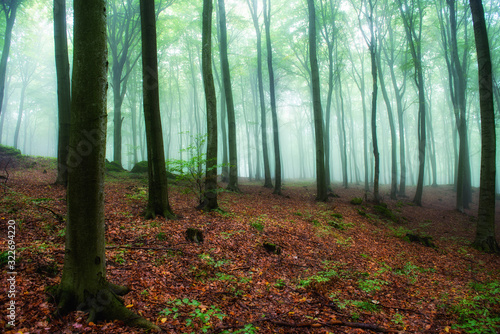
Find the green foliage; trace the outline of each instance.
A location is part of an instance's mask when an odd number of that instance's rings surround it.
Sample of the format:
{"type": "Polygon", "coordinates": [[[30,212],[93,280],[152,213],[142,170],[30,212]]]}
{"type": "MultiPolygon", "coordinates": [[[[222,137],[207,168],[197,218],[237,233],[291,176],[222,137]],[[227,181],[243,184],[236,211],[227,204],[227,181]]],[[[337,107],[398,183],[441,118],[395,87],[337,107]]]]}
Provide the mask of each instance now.
{"type": "Polygon", "coordinates": [[[321,271],[314,275],[308,277],[299,281],[298,286],[300,288],[306,288],[313,285],[318,284],[322,284],[330,282],[333,278],[338,277],[338,272],[333,269],[329,269],[325,271],[321,271]]]}
{"type": "Polygon", "coordinates": [[[384,203],[380,203],[380,205],[376,205],[373,207],[377,213],[389,220],[394,221],[392,222],[397,222],[398,220],[397,216],[386,206],[388,205],[384,203]]]}
{"type": "Polygon", "coordinates": [[[157,239],[161,241],[163,241],[167,239],[166,235],[167,234],[163,232],[159,232],[156,236],[157,239]]]}
{"type": "Polygon", "coordinates": [[[2,267],[8,263],[8,252],[6,251],[2,251],[4,252],[0,252],[0,266],[2,267]]]}
{"type": "Polygon", "coordinates": [[[178,299],[168,302],[170,306],[159,312],[166,316],[170,316],[174,319],[180,318],[184,319],[184,326],[193,330],[190,333],[207,333],[212,328],[214,320],[222,321],[226,316],[220,309],[213,305],[206,306],[196,300],[191,300],[187,298],[182,299],[178,299]]]}
{"type": "MultiPolygon", "coordinates": [[[[200,134],[196,135],[191,135],[192,144],[186,148],[179,151],[185,152],[189,158],[186,160],[175,159],[166,161],[167,169],[174,174],[176,180],[180,182],[185,187],[186,191],[195,194],[200,205],[203,201],[204,183],[206,168],[205,168],[207,160],[205,150],[205,145],[207,138],[207,134],[200,134]]],[[[221,167],[225,164],[220,164],[209,169],[221,167]]]]}
{"type": "Polygon", "coordinates": [[[286,286],[286,282],[282,279],[277,279],[274,285],[277,289],[281,289],[285,287],[286,286]]]}
{"type": "Polygon", "coordinates": [[[453,326],[463,330],[468,333],[494,334],[499,332],[500,328],[500,282],[495,281],[486,284],[478,283],[471,283],[471,295],[462,299],[458,305],[453,306],[455,312],[459,318],[459,323],[453,326]]]}
{"type": "Polygon", "coordinates": [[[224,259],[216,261],[215,261],[211,255],[206,253],[203,253],[198,255],[198,257],[207,265],[214,268],[218,268],[230,262],[230,260],[226,260],[224,259]]]}
{"type": "Polygon", "coordinates": [[[110,162],[107,159],[105,163],[105,168],[107,172],[121,172],[126,170],[117,162],[116,161],[110,162]]]}
{"type": "Polygon", "coordinates": [[[251,225],[250,226],[256,229],[257,231],[262,232],[264,229],[264,225],[260,222],[253,222],[249,224],[251,225]]]}
{"type": "Polygon", "coordinates": [[[410,284],[414,284],[417,282],[418,276],[419,273],[428,272],[435,272],[434,268],[427,269],[419,267],[415,265],[410,262],[409,262],[405,264],[403,268],[394,270],[394,273],[400,275],[405,276],[407,277],[410,284]]]}
{"type": "Polygon", "coordinates": [[[230,334],[228,333],[237,334],[253,334],[258,333],[258,328],[254,326],[254,325],[250,323],[251,324],[246,324],[243,328],[239,329],[238,330],[229,332],[228,329],[220,333],[224,334],[230,334]]]}
{"type": "Polygon", "coordinates": [[[370,293],[374,291],[380,291],[382,288],[382,286],[388,284],[388,282],[380,279],[376,279],[360,280],[358,281],[358,285],[361,290],[367,293],[370,293]]]}

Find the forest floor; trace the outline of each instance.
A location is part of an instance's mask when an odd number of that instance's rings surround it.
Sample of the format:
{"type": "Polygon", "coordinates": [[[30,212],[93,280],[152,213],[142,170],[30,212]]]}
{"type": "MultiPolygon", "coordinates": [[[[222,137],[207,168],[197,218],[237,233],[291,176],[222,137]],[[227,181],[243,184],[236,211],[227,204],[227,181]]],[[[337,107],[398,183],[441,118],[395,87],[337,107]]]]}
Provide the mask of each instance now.
{"type": "MultiPolygon", "coordinates": [[[[466,329],[475,333],[496,333],[500,325],[500,256],[480,253],[469,246],[474,236],[477,205],[477,190],[470,210],[461,214],[454,209],[455,198],[452,186],[425,187],[422,208],[411,203],[414,188],[407,189],[409,197],[390,201],[387,188],[382,187],[386,208],[376,206],[366,198],[362,186],[351,185],[347,190],[336,184],[333,192],[339,196],[326,203],[315,202],[315,187],[312,181],[285,182],[282,196],[274,195],[257,182],[241,181],[241,193],[220,191],[219,203],[223,211],[206,213],[195,210],[196,198],[181,185],[171,183],[169,195],[172,208],[180,218],[176,220],[144,220],[142,215],[147,199],[146,176],[123,173],[107,173],[105,206],[107,253],[107,277],[112,282],[130,287],[132,291],[125,296],[125,305],[170,333],[359,333],[386,332],[415,333],[463,333],[466,329]],[[198,244],[185,240],[187,227],[202,229],[204,241],[198,244]],[[362,202],[353,205],[353,198],[362,202]]],[[[6,257],[8,220],[16,221],[16,328],[5,329],[4,333],[143,333],[120,322],[87,323],[84,312],[74,312],[65,316],[58,316],[45,288],[59,283],[63,265],[64,243],[65,188],[53,185],[56,174],[54,160],[28,158],[8,167],[9,177],[6,186],[0,188],[2,287],[7,280],[6,257]]],[[[10,299],[3,287],[0,296],[0,328],[5,328],[10,299]]],[[[497,200],[497,218],[500,213],[497,200]]]]}

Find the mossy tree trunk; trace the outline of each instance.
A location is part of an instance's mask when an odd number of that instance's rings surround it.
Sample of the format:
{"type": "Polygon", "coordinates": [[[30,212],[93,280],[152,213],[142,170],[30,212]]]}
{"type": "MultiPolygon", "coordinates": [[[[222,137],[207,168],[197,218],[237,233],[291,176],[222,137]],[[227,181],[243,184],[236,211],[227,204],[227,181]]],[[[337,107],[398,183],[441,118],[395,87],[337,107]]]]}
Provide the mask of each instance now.
{"type": "Polygon", "coordinates": [[[145,121],[148,159],[148,176],[149,186],[148,203],[146,211],[146,218],[154,218],[157,214],[167,218],[175,218],[169,204],[167,176],[165,163],[161,121],[158,84],[157,44],[156,33],[156,21],[154,0],[144,0],[140,2],[141,20],[142,52],[143,84],[143,101],[145,121]]]}
{"type": "Polygon", "coordinates": [[[74,62],[72,89],[70,151],[68,162],[68,180],[67,201],[68,205],[65,254],[62,278],[57,291],[58,309],[63,313],[75,310],[84,311],[89,314],[88,321],[95,321],[101,319],[115,319],[122,320],[127,324],[153,329],[159,328],[126,308],[118,296],[125,293],[128,289],[107,282],[106,277],[104,207],[104,178],[105,150],[107,115],[106,111],[107,93],[106,5],[106,0],[74,0],[74,62]]]}
{"type": "Polygon", "coordinates": [[[308,0],[309,24],[309,53],[311,73],[311,78],[314,116],[315,141],[316,157],[316,174],[317,192],[316,199],[319,201],[327,201],[327,188],[325,174],[325,157],[323,131],[323,119],[321,103],[320,84],[317,56],[316,35],[316,17],[314,0],[308,0]]]}
{"type": "Polygon", "coordinates": [[[70,105],[71,101],[70,94],[70,81],[68,53],[66,15],[66,0],[54,0],[53,6],[54,26],[55,64],[56,62],[57,82],[58,110],[58,121],[59,125],[58,136],[58,173],[55,183],[66,186],[67,184],[67,163],[69,140],[70,116],[70,105]]]}
{"type": "Polygon", "coordinates": [[[495,237],[495,200],[496,150],[495,120],[494,109],[492,77],[492,65],[487,32],[484,16],[484,10],[481,0],[470,0],[470,4],[474,27],[479,75],[479,86],[481,121],[481,161],[480,188],[478,210],[478,220],[475,240],[473,245],[478,249],[488,252],[499,252],[499,247],[495,237]]]}
{"type": "Polygon", "coordinates": [[[212,57],[211,53],[212,45],[212,34],[211,36],[213,7],[212,0],[203,0],[202,45],[202,67],[207,115],[207,130],[208,134],[207,139],[206,170],[205,190],[203,196],[204,198],[201,207],[206,210],[214,210],[218,208],[217,195],[217,149],[218,145],[217,136],[217,107],[215,85],[212,70],[212,57]]]}
{"type": "Polygon", "coordinates": [[[234,103],[231,84],[230,71],[228,57],[228,45],[227,38],[226,17],[224,0],[218,0],[219,14],[220,42],[220,46],[222,74],[223,83],[227,108],[228,131],[229,153],[229,181],[227,189],[232,191],[239,192],[238,179],[237,139],[236,136],[236,124],[234,103]]]}
{"type": "Polygon", "coordinates": [[[271,16],[271,4],[270,0],[264,0],[264,4],[263,8],[266,37],[267,57],[268,71],[269,75],[270,95],[271,112],[272,116],[274,149],[275,163],[275,181],[274,194],[278,194],[281,195],[282,180],[281,169],[281,159],[279,137],[279,132],[277,112],[276,103],[275,84],[272,54],[272,50],[270,30],[271,16]]]}

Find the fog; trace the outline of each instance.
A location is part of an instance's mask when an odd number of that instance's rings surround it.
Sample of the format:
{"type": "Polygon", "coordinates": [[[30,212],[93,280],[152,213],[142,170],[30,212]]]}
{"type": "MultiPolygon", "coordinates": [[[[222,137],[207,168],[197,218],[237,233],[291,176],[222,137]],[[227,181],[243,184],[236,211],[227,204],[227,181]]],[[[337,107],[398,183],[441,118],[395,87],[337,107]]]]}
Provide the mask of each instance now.
{"type": "MultiPolygon", "coordinates": [[[[317,1],[318,56],[323,114],[329,131],[330,181],[363,184],[366,178],[373,180],[374,164],[370,124],[372,91],[370,55],[367,40],[369,27],[365,14],[367,1],[317,1]],[[333,44],[333,86],[331,106],[327,111],[329,80],[329,51],[325,35],[333,44]],[[345,147],[347,181],[343,177],[342,153],[345,147]],[[332,2],[335,15],[327,11],[332,2]]],[[[51,0],[26,1],[17,14],[8,62],[4,98],[0,122],[0,144],[17,147],[25,155],[57,157],[57,96],[51,0]]],[[[206,133],[206,117],[201,65],[201,1],[175,1],[169,5],[156,1],[161,8],[157,25],[161,112],[166,159],[183,159],[188,153],[180,152],[191,144],[196,135],[206,133]]],[[[271,18],[271,33],[283,180],[315,178],[314,131],[307,32],[308,24],[307,4],[302,0],[272,1],[271,18]]],[[[109,1],[109,68],[107,157],[109,161],[120,160],[124,168],[131,169],[136,162],[147,159],[144,120],[142,109],[142,81],[140,55],[140,31],[138,1],[109,1]],[[116,156],[116,125],[121,123],[121,155],[116,156]],[[117,80],[113,80],[113,71],[122,66],[117,80]],[[115,116],[117,105],[122,109],[117,124],[115,116]],[[124,10],[121,3],[130,3],[129,11],[124,10]],[[117,104],[117,94],[123,97],[117,104]]],[[[450,93],[450,78],[447,61],[451,51],[443,44],[443,34],[450,34],[446,24],[440,25],[446,15],[445,1],[426,1],[422,24],[422,58],[426,100],[427,139],[424,184],[453,184],[456,180],[459,143],[456,119],[450,93]]],[[[261,124],[257,74],[256,34],[247,2],[240,0],[226,0],[229,57],[237,128],[238,173],[241,178],[264,179],[261,124]]],[[[384,80],[395,122],[398,184],[401,170],[400,138],[404,129],[405,143],[406,185],[416,185],[418,173],[418,94],[410,52],[407,46],[404,26],[397,7],[386,1],[378,1],[373,15],[379,56],[382,64],[379,74],[384,80]],[[403,128],[398,126],[400,119],[396,107],[395,90],[389,73],[392,66],[402,96],[403,128]],[[394,65],[388,64],[391,51],[394,57],[394,65]]],[[[468,153],[472,186],[479,186],[481,142],[476,58],[470,10],[460,2],[456,8],[460,19],[457,29],[458,50],[466,75],[466,110],[468,153]]],[[[483,0],[487,15],[494,76],[497,140],[500,136],[499,96],[500,76],[500,2],[483,0]]],[[[379,88],[376,118],[381,184],[391,184],[391,137],[387,107],[379,88]]],[[[226,121],[221,108],[221,77],[217,28],[214,12],[213,47],[214,74],[217,93],[219,128],[219,161],[224,162],[224,141],[228,141],[221,122],[226,121]]],[[[263,19],[260,15],[267,128],[267,137],[271,176],[274,177],[273,134],[270,109],[268,77],[263,19]]],[[[72,3],[68,3],[69,58],[72,63],[72,3]]],[[[5,19],[2,13],[0,20],[0,34],[5,32],[5,19]]],[[[500,145],[497,144],[497,166],[500,166],[500,145]]]]}

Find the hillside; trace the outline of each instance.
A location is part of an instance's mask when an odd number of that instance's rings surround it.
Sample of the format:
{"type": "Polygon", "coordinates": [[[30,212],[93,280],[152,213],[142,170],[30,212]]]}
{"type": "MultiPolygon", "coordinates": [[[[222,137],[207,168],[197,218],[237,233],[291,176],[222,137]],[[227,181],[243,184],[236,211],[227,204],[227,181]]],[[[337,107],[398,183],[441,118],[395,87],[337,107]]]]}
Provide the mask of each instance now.
{"type": "MultiPolygon", "coordinates": [[[[353,185],[348,190],[335,185],[334,192],[339,196],[326,203],[315,202],[313,182],[285,182],[282,196],[276,196],[256,182],[241,181],[242,194],[221,191],[219,203],[224,211],[208,213],[195,211],[196,199],[180,184],[170,184],[170,202],[179,220],[167,221],[161,218],[145,221],[141,215],[147,200],[147,183],[143,175],[136,176],[124,172],[106,174],[107,275],[111,282],[129,286],[132,290],[125,298],[125,304],[171,333],[223,333],[369,333],[373,331],[415,333],[462,333],[468,327],[482,333],[496,333],[500,325],[500,256],[480,253],[468,246],[474,237],[477,190],[471,210],[464,214],[454,211],[454,194],[451,186],[425,187],[422,207],[414,207],[409,198],[392,201],[385,197],[386,206],[376,206],[366,199],[362,187],[353,185]],[[186,240],[185,235],[188,226],[202,230],[204,242],[198,244],[186,240]]],[[[15,164],[8,168],[9,178],[0,198],[2,252],[7,249],[7,221],[15,220],[17,229],[15,238],[17,262],[16,328],[6,333],[133,333],[141,332],[120,323],[86,323],[84,313],[78,312],[62,317],[54,314],[55,309],[45,288],[59,283],[64,257],[65,188],[52,185],[56,175],[54,160],[30,158],[30,163],[15,164]]],[[[7,294],[1,293],[0,303],[5,313],[8,301],[7,294]]],[[[3,277],[7,277],[4,251],[1,256],[3,277]]],[[[6,325],[2,316],[0,326],[6,325]]]]}

